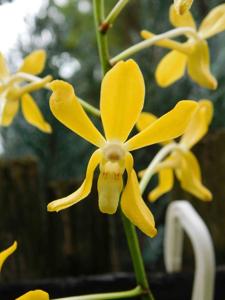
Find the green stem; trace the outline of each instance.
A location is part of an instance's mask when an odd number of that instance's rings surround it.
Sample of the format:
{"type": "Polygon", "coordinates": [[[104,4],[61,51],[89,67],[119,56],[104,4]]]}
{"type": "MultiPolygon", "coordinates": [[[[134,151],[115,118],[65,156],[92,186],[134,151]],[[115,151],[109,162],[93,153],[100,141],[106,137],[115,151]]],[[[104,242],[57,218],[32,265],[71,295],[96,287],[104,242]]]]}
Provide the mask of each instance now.
{"type": "MultiPolygon", "coordinates": [[[[158,35],[153,36],[153,37],[146,40],[140,42],[130,47],[116,56],[110,60],[110,64],[113,65],[119,61],[128,58],[144,49],[148,48],[158,43],[159,41],[175,37],[182,35],[187,35],[191,36],[195,40],[199,39],[197,32],[193,28],[187,27],[182,27],[174,29],[158,35]]],[[[184,50],[185,52],[185,47],[184,50]]]]}
{"type": "Polygon", "coordinates": [[[115,21],[115,20],[126,5],[129,1],[130,0],[119,0],[115,6],[114,7],[109,14],[102,23],[100,27],[100,31],[105,34],[108,30],[112,26],[115,21]]]}
{"type": "Polygon", "coordinates": [[[146,294],[142,296],[142,300],[154,300],[154,298],[150,290],[147,277],[144,266],[144,264],[140,248],[136,230],[134,225],[127,219],[125,215],[121,212],[122,219],[128,244],[129,249],[133,263],[136,280],[138,285],[140,285],[145,292],[146,290],[146,294]]]}
{"type": "Polygon", "coordinates": [[[131,290],[127,291],[117,292],[107,293],[91,294],[89,295],[75,296],[63,298],[55,299],[53,300],[99,300],[116,299],[120,299],[131,298],[139,296],[143,294],[143,291],[141,287],[139,286],[137,286],[137,287],[131,290]]]}
{"type": "Polygon", "coordinates": [[[172,143],[165,145],[155,156],[148,166],[144,173],[144,174],[139,184],[142,195],[143,194],[151,178],[155,172],[155,170],[158,164],[170,153],[173,151],[173,150],[181,148],[178,146],[180,145],[175,143],[172,143]]]}
{"type": "Polygon", "coordinates": [[[100,117],[100,111],[96,108],[82,99],[80,98],[78,98],[78,100],[82,106],[85,110],[86,111],[97,117],[100,117]]]}
{"type": "MultiPolygon", "coordinates": [[[[121,212],[123,223],[128,244],[131,255],[135,273],[137,284],[141,286],[143,290],[147,291],[145,296],[144,294],[142,297],[143,300],[154,300],[154,297],[150,291],[148,281],[145,270],[141,252],[136,231],[135,226],[127,219],[125,215],[121,212]]],[[[145,172],[140,183],[140,188],[142,195],[150,179],[154,173],[157,165],[172,151],[176,149],[179,150],[180,148],[178,144],[174,143],[170,143],[162,148],[157,154],[151,162],[145,172]]]]}
{"type": "Polygon", "coordinates": [[[100,60],[102,71],[103,76],[110,68],[109,58],[108,47],[107,35],[102,33],[100,30],[100,27],[104,19],[104,1],[102,0],[93,0],[94,17],[95,21],[96,35],[97,39],[98,49],[100,60]]]}
{"type": "Polygon", "coordinates": [[[18,93],[17,96],[18,98],[24,94],[27,93],[35,91],[45,87],[52,79],[52,77],[51,75],[47,75],[47,76],[40,80],[35,82],[32,82],[23,86],[18,89],[18,93]]]}

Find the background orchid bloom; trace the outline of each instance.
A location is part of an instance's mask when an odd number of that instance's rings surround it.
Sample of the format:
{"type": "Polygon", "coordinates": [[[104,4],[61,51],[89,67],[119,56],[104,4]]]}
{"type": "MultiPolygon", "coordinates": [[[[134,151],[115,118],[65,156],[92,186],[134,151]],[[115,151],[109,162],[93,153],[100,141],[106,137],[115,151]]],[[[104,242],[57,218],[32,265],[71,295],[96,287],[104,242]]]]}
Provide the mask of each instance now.
{"type": "Polygon", "coordinates": [[[34,291],[30,291],[23,295],[18,298],[15,299],[17,300],[49,300],[50,298],[49,299],[49,294],[46,292],[42,290],[32,290],[34,291]]]}
{"type": "Polygon", "coordinates": [[[109,214],[114,214],[118,207],[121,191],[121,207],[123,212],[127,217],[134,224],[147,235],[153,237],[156,233],[155,225],[153,216],[141,197],[137,176],[133,168],[133,158],[130,151],[179,136],[184,132],[189,121],[197,105],[194,101],[181,101],[169,112],[141,132],[129,139],[127,139],[138,118],[144,103],[145,88],[142,74],[137,64],[132,59],[125,62],[122,61],[115,65],[105,76],[102,82],[101,89],[100,109],[102,122],[105,134],[104,138],[88,117],[77,99],[72,86],[65,82],[57,80],[50,83],[50,87],[53,93],[50,99],[50,108],[55,117],[66,126],[98,148],[92,155],[87,166],[86,177],[80,188],[70,195],[64,198],[49,203],[48,208],[49,211],[58,211],[69,207],[87,197],[91,190],[94,171],[99,164],[100,174],[98,180],[98,198],[99,208],[101,212],[109,214]],[[126,169],[128,178],[123,191],[123,174],[126,169]]]}
{"type": "Polygon", "coordinates": [[[51,133],[52,131],[51,126],[45,121],[41,112],[34,100],[28,92],[34,91],[44,87],[51,80],[51,76],[46,76],[45,78],[41,79],[34,76],[42,72],[44,68],[46,59],[46,54],[44,50],[36,50],[23,59],[22,64],[18,70],[15,74],[10,74],[8,67],[4,58],[0,52],[0,97],[1,105],[2,109],[0,117],[0,125],[5,126],[9,126],[12,122],[19,109],[19,100],[21,97],[22,114],[23,112],[24,117],[28,123],[36,127],[40,130],[47,133],[51,133]],[[24,84],[25,82],[34,80],[33,82],[24,84]]]}
{"type": "MultiPolygon", "coordinates": [[[[196,34],[196,38],[187,34],[188,42],[181,43],[168,39],[162,40],[156,43],[156,45],[172,49],[173,50],[163,57],[158,66],[155,74],[157,82],[161,87],[166,87],[172,84],[182,77],[183,77],[186,69],[190,77],[201,86],[206,88],[213,89],[217,89],[217,81],[210,71],[210,56],[207,39],[225,30],[225,4],[221,4],[210,11],[208,15],[205,17],[200,25],[199,30],[197,31],[195,22],[190,12],[186,11],[183,15],[179,15],[174,5],[170,6],[170,22],[176,27],[190,27],[196,34]]],[[[148,31],[142,31],[142,37],[146,39],[152,38],[155,35],[148,31]]]]}
{"type": "MultiPolygon", "coordinates": [[[[162,195],[171,190],[173,186],[174,179],[173,170],[177,178],[180,182],[183,189],[202,200],[208,201],[212,199],[212,194],[202,183],[200,167],[196,158],[190,150],[208,131],[208,127],[211,121],[213,113],[213,107],[211,101],[207,100],[201,100],[198,107],[185,132],[181,138],[178,145],[166,159],[157,165],[155,172],[159,177],[158,181],[159,181],[158,185],[148,196],[150,201],[155,201],[162,195]]],[[[144,130],[156,117],[147,113],[142,113],[137,123],[138,130],[144,130]]],[[[140,174],[142,176],[144,172],[143,170],[140,174]]]]}
{"type": "Polygon", "coordinates": [[[17,242],[15,241],[11,246],[4,250],[0,252],[0,273],[2,269],[2,267],[3,265],[6,260],[17,248],[17,242]]]}
{"type": "Polygon", "coordinates": [[[174,0],[174,6],[178,14],[182,15],[188,11],[190,9],[193,2],[193,0],[174,0]]]}

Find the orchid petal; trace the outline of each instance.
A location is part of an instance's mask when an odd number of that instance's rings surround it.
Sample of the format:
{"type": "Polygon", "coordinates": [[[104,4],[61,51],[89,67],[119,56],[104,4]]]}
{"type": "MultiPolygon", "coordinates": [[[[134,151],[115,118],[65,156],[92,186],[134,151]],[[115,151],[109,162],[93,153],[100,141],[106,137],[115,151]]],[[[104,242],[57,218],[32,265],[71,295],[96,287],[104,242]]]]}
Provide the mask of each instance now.
{"type": "Polygon", "coordinates": [[[122,194],[121,201],[121,207],[123,212],[128,219],[143,232],[150,237],[154,237],[157,233],[157,231],[155,227],[155,223],[154,218],[150,210],[143,200],[141,196],[140,188],[138,182],[137,175],[133,169],[128,175],[128,180],[125,188],[122,194]]]}
{"type": "Polygon", "coordinates": [[[210,71],[210,56],[207,42],[204,40],[199,40],[193,45],[193,49],[192,53],[188,56],[188,61],[187,66],[188,72],[191,78],[201,86],[211,89],[216,89],[217,87],[217,81],[210,71]]]}
{"type": "Polygon", "coordinates": [[[69,83],[59,80],[55,80],[50,83],[49,86],[52,89],[53,93],[50,98],[50,108],[54,116],[62,123],[67,127],[91,143],[99,147],[100,147],[105,143],[105,139],[103,137],[91,121],[83,109],[76,96],[73,87],[69,83]]]}
{"type": "Polygon", "coordinates": [[[225,30],[225,5],[224,3],[222,4],[217,6],[209,12],[209,13],[203,20],[200,26],[199,31],[199,32],[204,39],[210,38],[211,37],[225,30]]]}
{"type": "Polygon", "coordinates": [[[181,163],[180,167],[175,170],[177,176],[181,183],[182,188],[186,191],[192,194],[198,198],[205,201],[209,201],[212,200],[212,195],[210,191],[202,184],[201,173],[199,164],[196,158],[192,152],[188,151],[187,152],[183,152],[181,158],[181,163]]]}
{"type": "Polygon", "coordinates": [[[173,170],[169,168],[164,168],[166,169],[160,169],[158,172],[159,179],[158,180],[158,186],[151,191],[148,196],[148,199],[152,202],[156,201],[159,197],[168,192],[172,189],[174,181],[173,172],[173,170]]]}
{"type": "Polygon", "coordinates": [[[200,101],[199,102],[199,106],[195,113],[194,113],[192,118],[184,134],[181,139],[180,144],[184,145],[189,149],[194,145],[207,133],[209,125],[212,119],[213,113],[213,105],[211,101],[209,100],[202,100],[200,101]]]}
{"type": "MultiPolygon", "coordinates": [[[[139,131],[141,131],[145,129],[154,122],[158,119],[156,116],[150,113],[144,112],[143,111],[140,115],[140,116],[137,122],[136,126],[139,131]]],[[[166,141],[161,143],[163,145],[165,145],[171,142],[171,139],[170,141],[166,141]]]]}
{"type": "Polygon", "coordinates": [[[32,290],[34,291],[30,291],[26,293],[18,298],[15,299],[17,300],[49,300],[50,298],[49,299],[49,294],[46,292],[42,290],[32,290]]]}
{"type": "Polygon", "coordinates": [[[186,128],[189,123],[192,116],[197,107],[197,102],[188,100],[184,100],[178,102],[176,106],[170,111],[155,121],[142,131],[127,141],[125,145],[129,151],[137,149],[156,143],[158,143],[173,139],[181,135],[185,132],[186,128]]]}
{"type": "Polygon", "coordinates": [[[18,99],[17,99],[4,98],[0,100],[3,100],[4,102],[2,112],[1,114],[0,125],[5,126],[10,126],[14,118],[18,111],[19,107],[19,103],[18,99]]]}
{"type": "Polygon", "coordinates": [[[136,124],[137,129],[140,131],[144,130],[144,129],[157,120],[157,117],[154,115],[150,113],[144,112],[143,111],[140,115],[138,120],[136,124]]]}
{"type": "Polygon", "coordinates": [[[89,194],[91,190],[94,172],[102,157],[102,153],[100,149],[97,149],[92,155],[89,161],[86,173],[86,177],[82,185],[74,192],[68,196],[54,201],[48,204],[48,208],[47,206],[48,211],[59,211],[67,208],[77,203],[82,200],[89,195],[89,194]]]}
{"type": "Polygon", "coordinates": [[[34,51],[24,58],[23,62],[21,66],[18,71],[18,72],[22,72],[27,73],[34,75],[37,75],[42,72],[45,66],[46,57],[46,53],[45,51],[40,49],[41,50],[38,50],[34,51]]]}
{"type": "Polygon", "coordinates": [[[135,124],[140,113],[143,107],[145,90],[144,81],[142,74],[137,64],[132,59],[125,62],[122,61],[116,64],[105,76],[102,82],[101,93],[100,110],[104,129],[107,140],[117,140],[124,142],[135,124]]]}
{"type": "Polygon", "coordinates": [[[184,75],[187,63],[187,57],[186,55],[175,50],[174,50],[170,52],[165,56],[164,56],[158,65],[155,74],[157,83],[162,87],[166,87],[172,84],[182,77],[184,75]]]}
{"type": "Polygon", "coordinates": [[[17,248],[17,242],[15,241],[12,245],[5,250],[0,252],[0,271],[1,273],[2,267],[3,265],[6,260],[17,248]]]}
{"type": "Polygon", "coordinates": [[[193,2],[193,0],[174,0],[174,6],[176,10],[179,15],[183,15],[185,13],[190,9],[193,2]]]}
{"type": "Polygon", "coordinates": [[[192,15],[190,11],[185,11],[187,12],[182,15],[178,14],[176,9],[174,5],[171,5],[169,13],[169,16],[171,24],[175,27],[190,27],[194,29],[196,29],[196,25],[192,15]]]}
{"type": "Polygon", "coordinates": [[[45,121],[43,116],[39,108],[32,97],[28,94],[24,94],[22,97],[21,101],[22,103],[22,110],[24,117],[28,123],[36,127],[40,130],[46,133],[51,133],[52,131],[52,129],[50,125],[45,121]]]}

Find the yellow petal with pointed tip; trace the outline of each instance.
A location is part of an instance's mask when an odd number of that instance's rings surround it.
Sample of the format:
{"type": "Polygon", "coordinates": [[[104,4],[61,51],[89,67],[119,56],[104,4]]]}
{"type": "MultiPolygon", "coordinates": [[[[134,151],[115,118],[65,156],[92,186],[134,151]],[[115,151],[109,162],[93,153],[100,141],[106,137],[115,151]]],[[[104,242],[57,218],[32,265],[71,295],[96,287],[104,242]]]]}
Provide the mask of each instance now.
{"type": "Polygon", "coordinates": [[[187,61],[187,57],[186,55],[175,50],[174,50],[170,52],[165,56],[164,56],[158,65],[155,74],[157,83],[162,87],[166,87],[172,84],[182,77],[184,77],[183,76],[185,72],[187,61]]]}
{"type": "Polygon", "coordinates": [[[83,109],[76,96],[73,87],[69,83],[59,80],[55,80],[50,83],[49,86],[52,89],[53,93],[50,98],[50,108],[54,116],[62,123],[67,127],[91,143],[99,147],[100,147],[105,143],[105,139],[103,137],[91,121],[83,109]]]}
{"type": "Polygon", "coordinates": [[[186,128],[189,123],[192,116],[197,107],[197,102],[188,100],[184,100],[178,102],[176,106],[170,111],[161,117],[151,124],[145,129],[136,135],[126,142],[125,146],[127,147],[128,151],[138,149],[155,143],[159,143],[165,141],[170,140],[179,136],[183,134],[186,128]]]}
{"type": "Polygon", "coordinates": [[[24,117],[28,123],[36,127],[40,130],[46,133],[51,133],[52,131],[52,129],[50,125],[45,121],[43,116],[39,108],[32,97],[28,94],[24,94],[22,97],[22,110],[24,117]]]}
{"type": "Polygon", "coordinates": [[[138,182],[136,174],[133,169],[128,176],[128,180],[125,188],[122,195],[121,200],[121,207],[123,212],[128,219],[143,232],[150,237],[154,237],[157,233],[157,231],[155,227],[155,223],[154,218],[150,210],[143,200],[141,196],[140,188],[138,182]]]}
{"type": "Polygon", "coordinates": [[[15,116],[18,111],[19,106],[19,102],[16,98],[16,100],[7,99],[7,98],[5,99],[0,99],[5,101],[2,112],[0,120],[0,125],[5,126],[10,126],[15,116]]]}
{"type": "Polygon", "coordinates": [[[207,133],[209,125],[212,119],[213,113],[213,105],[211,101],[209,100],[202,100],[200,101],[199,102],[199,106],[195,113],[194,113],[192,118],[184,134],[181,139],[180,143],[184,145],[189,149],[194,145],[207,133]]]}
{"type": "Polygon", "coordinates": [[[210,191],[202,184],[201,173],[199,164],[196,158],[192,152],[189,151],[187,152],[182,153],[181,159],[181,163],[180,167],[176,170],[176,175],[180,181],[181,183],[182,188],[195,196],[200,199],[205,201],[209,201],[212,200],[212,195],[210,191]]]}
{"type": "Polygon", "coordinates": [[[17,248],[17,242],[15,241],[12,245],[5,250],[0,252],[0,271],[1,273],[2,267],[3,265],[6,260],[17,248]]]}
{"type": "Polygon", "coordinates": [[[174,0],[174,6],[176,10],[179,15],[182,15],[187,12],[190,8],[193,2],[193,0],[174,0]]]}
{"type": "Polygon", "coordinates": [[[211,89],[216,89],[217,87],[217,81],[213,75],[211,74],[210,67],[210,58],[208,46],[207,42],[204,40],[199,40],[199,41],[195,43],[192,53],[188,56],[187,69],[189,74],[191,78],[201,86],[211,89]]]}
{"type": "MultiPolygon", "coordinates": [[[[154,115],[150,113],[144,112],[141,113],[136,125],[137,129],[140,131],[144,130],[146,128],[155,121],[157,120],[157,117],[154,115]]],[[[172,141],[165,141],[167,142],[163,142],[160,144],[165,145],[167,144],[172,141]]]]}
{"type": "Polygon", "coordinates": [[[24,58],[24,60],[21,66],[18,71],[19,72],[30,73],[28,74],[36,75],[42,72],[45,66],[46,56],[46,52],[43,50],[37,50],[35,51],[34,51],[24,58]]]}
{"type": "Polygon", "coordinates": [[[176,9],[174,5],[171,5],[169,13],[169,16],[171,24],[176,27],[190,27],[194,29],[196,29],[196,25],[192,15],[190,12],[191,11],[185,11],[187,12],[182,15],[178,14],[176,9]]]}
{"type": "Polygon", "coordinates": [[[137,120],[136,126],[139,131],[142,131],[143,130],[155,121],[157,120],[157,117],[154,115],[150,113],[144,112],[142,112],[139,117],[138,122],[137,120]]]}
{"type": "Polygon", "coordinates": [[[102,153],[100,149],[97,149],[92,155],[89,161],[86,173],[86,177],[82,185],[73,193],[68,196],[54,201],[48,204],[48,208],[47,206],[48,211],[59,211],[67,208],[77,203],[87,197],[91,190],[94,172],[102,157],[102,153]]]}
{"type": "Polygon", "coordinates": [[[152,202],[156,201],[159,197],[168,192],[172,189],[174,180],[173,176],[173,172],[172,169],[166,168],[167,169],[163,169],[159,170],[158,175],[159,177],[158,182],[159,180],[158,186],[149,193],[148,198],[151,202],[152,202]]]}
{"type": "Polygon", "coordinates": [[[18,298],[15,299],[17,300],[49,300],[49,294],[47,292],[40,290],[32,290],[34,291],[30,291],[23,295],[18,298]]]}
{"type": "Polygon", "coordinates": [[[143,107],[145,90],[144,81],[142,74],[137,64],[132,59],[125,62],[122,61],[116,64],[105,76],[102,82],[100,108],[103,125],[107,140],[117,140],[124,142],[135,124],[140,113],[143,107]]]}
{"type": "Polygon", "coordinates": [[[6,61],[4,57],[0,51],[0,79],[2,79],[2,80],[8,76],[9,76],[10,73],[9,72],[6,61]]]}
{"type": "Polygon", "coordinates": [[[206,39],[215,35],[225,30],[225,3],[222,4],[217,6],[209,12],[209,13],[203,20],[200,26],[199,31],[199,32],[205,40],[206,39]]]}

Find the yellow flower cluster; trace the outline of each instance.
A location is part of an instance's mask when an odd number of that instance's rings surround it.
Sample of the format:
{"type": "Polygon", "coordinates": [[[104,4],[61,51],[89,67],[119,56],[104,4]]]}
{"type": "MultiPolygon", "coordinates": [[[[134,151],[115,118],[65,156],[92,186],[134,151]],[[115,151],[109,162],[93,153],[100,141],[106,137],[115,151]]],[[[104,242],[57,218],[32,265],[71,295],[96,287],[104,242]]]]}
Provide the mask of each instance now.
{"type": "Polygon", "coordinates": [[[51,81],[51,76],[47,76],[42,79],[38,78],[33,75],[37,75],[43,71],[45,64],[46,58],[46,54],[44,50],[36,50],[30,54],[25,58],[17,72],[15,74],[11,74],[9,70],[6,62],[2,54],[0,52],[0,100],[1,104],[0,125],[5,126],[9,126],[12,122],[18,111],[19,107],[19,101],[21,98],[21,104],[22,110],[24,117],[28,123],[36,127],[40,130],[46,133],[51,133],[52,130],[50,125],[45,121],[40,110],[34,100],[29,93],[39,89],[45,87],[47,83],[51,81]]]}
{"type": "MultiPolygon", "coordinates": [[[[193,34],[187,33],[187,42],[182,43],[169,39],[163,39],[156,43],[156,45],[170,49],[172,49],[160,62],[155,72],[156,80],[161,87],[166,87],[174,83],[184,75],[186,69],[191,79],[200,85],[200,86],[211,89],[216,89],[217,85],[217,81],[210,71],[210,54],[207,39],[225,30],[225,4],[221,4],[210,11],[208,15],[202,21],[198,30],[192,15],[189,11],[185,11],[182,15],[178,13],[175,5],[172,5],[170,9],[169,16],[171,24],[177,28],[187,28],[193,34]]],[[[155,34],[145,30],[144,30],[140,33],[144,39],[151,39],[155,34]]]]}
{"type": "MultiPolygon", "coordinates": [[[[174,149],[167,158],[156,166],[155,171],[159,176],[159,184],[148,196],[150,201],[155,201],[162,195],[172,189],[174,180],[173,177],[173,170],[177,178],[180,182],[183,189],[189,192],[198,198],[202,200],[208,201],[212,199],[212,194],[207,188],[202,185],[200,168],[196,156],[189,150],[208,132],[208,127],[212,119],[213,113],[213,107],[211,101],[207,100],[201,100],[196,111],[193,116],[185,132],[174,149]]],[[[142,113],[137,123],[137,126],[140,131],[144,130],[150,124],[157,119],[154,115],[147,113],[142,113]]],[[[145,173],[143,171],[139,173],[141,176],[145,173]]],[[[175,141],[171,142],[175,144],[175,141]]]]}

